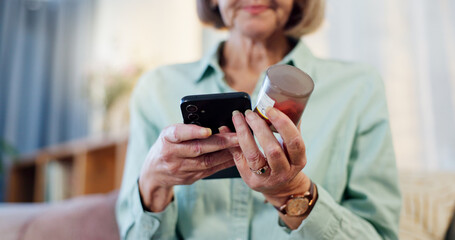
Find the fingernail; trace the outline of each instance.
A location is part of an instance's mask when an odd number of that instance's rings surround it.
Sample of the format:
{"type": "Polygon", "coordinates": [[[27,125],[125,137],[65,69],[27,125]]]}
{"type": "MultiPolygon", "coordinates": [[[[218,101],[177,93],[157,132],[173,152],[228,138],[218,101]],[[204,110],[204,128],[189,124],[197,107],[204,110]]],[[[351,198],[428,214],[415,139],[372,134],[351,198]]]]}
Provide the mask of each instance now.
{"type": "Polygon", "coordinates": [[[234,116],[238,114],[239,114],[241,113],[237,110],[236,110],[232,112],[233,117],[234,116]]]}
{"type": "Polygon", "coordinates": [[[277,117],[277,112],[275,108],[271,107],[267,107],[266,111],[266,115],[269,119],[273,119],[277,117]]]}
{"type": "Polygon", "coordinates": [[[220,133],[224,133],[229,132],[229,128],[225,126],[222,126],[218,128],[218,130],[220,133]]]}
{"type": "Polygon", "coordinates": [[[248,109],[248,110],[245,111],[245,117],[250,118],[251,118],[251,115],[252,111],[248,109]]]}
{"type": "Polygon", "coordinates": [[[200,130],[201,134],[201,135],[206,136],[210,136],[212,133],[211,129],[209,128],[204,128],[200,130]]]}
{"type": "Polygon", "coordinates": [[[238,138],[236,135],[232,137],[232,141],[234,146],[238,146],[239,144],[238,138]]]}

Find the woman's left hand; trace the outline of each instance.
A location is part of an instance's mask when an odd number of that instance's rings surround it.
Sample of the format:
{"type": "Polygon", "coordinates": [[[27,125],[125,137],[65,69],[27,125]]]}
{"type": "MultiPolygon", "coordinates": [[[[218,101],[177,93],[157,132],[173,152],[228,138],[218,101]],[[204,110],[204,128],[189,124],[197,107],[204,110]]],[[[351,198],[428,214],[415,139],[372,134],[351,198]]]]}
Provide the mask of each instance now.
{"type": "Polygon", "coordinates": [[[283,204],[291,194],[300,194],[308,191],[310,184],[309,178],[301,171],[305,166],[307,161],[305,150],[305,145],[299,130],[291,120],[282,112],[274,108],[268,108],[266,114],[270,121],[281,136],[283,141],[283,147],[273,134],[266,122],[255,113],[249,110],[243,115],[237,111],[233,113],[233,121],[237,134],[240,147],[232,148],[230,150],[236,165],[242,178],[251,189],[263,193],[267,200],[276,206],[283,204]],[[259,143],[264,151],[264,155],[259,149],[249,127],[251,128],[259,143]],[[261,170],[263,167],[265,171],[261,174],[256,170],[261,170]]]}

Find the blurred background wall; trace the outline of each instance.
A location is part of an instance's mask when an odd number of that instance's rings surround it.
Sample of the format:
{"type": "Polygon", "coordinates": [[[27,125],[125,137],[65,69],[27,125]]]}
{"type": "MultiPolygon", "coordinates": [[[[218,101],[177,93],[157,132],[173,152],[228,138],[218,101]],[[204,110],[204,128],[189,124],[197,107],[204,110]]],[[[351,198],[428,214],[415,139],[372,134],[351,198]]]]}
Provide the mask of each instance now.
{"type": "MultiPolygon", "coordinates": [[[[128,131],[128,97],[137,78],[145,71],[159,65],[196,60],[221,39],[226,38],[226,33],[216,31],[201,25],[197,18],[194,1],[169,0],[165,1],[145,0],[1,0],[0,5],[0,141],[17,149],[21,153],[27,153],[46,146],[74,139],[101,134],[124,133],[128,131]]],[[[372,64],[383,76],[386,87],[397,159],[400,168],[413,170],[436,169],[455,170],[455,26],[455,2],[447,0],[426,1],[422,0],[409,0],[397,1],[327,0],[326,21],[319,31],[304,38],[316,56],[372,64]]]]}

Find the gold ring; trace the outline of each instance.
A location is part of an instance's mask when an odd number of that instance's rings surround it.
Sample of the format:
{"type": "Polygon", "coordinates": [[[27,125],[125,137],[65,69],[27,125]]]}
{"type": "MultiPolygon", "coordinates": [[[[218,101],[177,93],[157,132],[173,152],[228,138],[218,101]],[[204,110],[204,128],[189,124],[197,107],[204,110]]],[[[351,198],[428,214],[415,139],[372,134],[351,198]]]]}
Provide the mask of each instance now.
{"type": "Polygon", "coordinates": [[[255,170],[251,168],[249,169],[254,173],[260,175],[266,172],[269,168],[269,167],[267,164],[262,167],[256,170],[255,170]]]}

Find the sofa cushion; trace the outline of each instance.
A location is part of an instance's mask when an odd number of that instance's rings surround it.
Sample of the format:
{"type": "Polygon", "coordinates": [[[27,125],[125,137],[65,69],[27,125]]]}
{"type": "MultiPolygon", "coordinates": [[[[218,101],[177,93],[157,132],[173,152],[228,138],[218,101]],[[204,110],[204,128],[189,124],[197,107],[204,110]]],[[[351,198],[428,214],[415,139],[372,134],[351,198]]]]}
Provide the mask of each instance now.
{"type": "Polygon", "coordinates": [[[53,205],[44,203],[36,203],[32,204],[26,203],[22,204],[14,203],[0,203],[0,235],[2,240],[15,240],[22,239],[21,235],[22,236],[27,227],[35,218],[37,216],[46,212],[53,205]]]}
{"type": "Polygon", "coordinates": [[[49,240],[54,239],[96,239],[100,240],[107,239],[119,239],[118,229],[115,217],[115,205],[118,193],[117,191],[106,195],[94,195],[75,198],[56,205],[44,212],[38,214],[28,226],[25,230],[22,239],[32,239],[36,240],[43,239],[49,240]]]}
{"type": "Polygon", "coordinates": [[[400,221],[400,239],[444,239],[449,226],[450,222],[455,210],[455,188],[452,186],[455,181],[455,172],[402,172],[400,174],[400,183],[403,199],[403,206],[400,221]]]}

